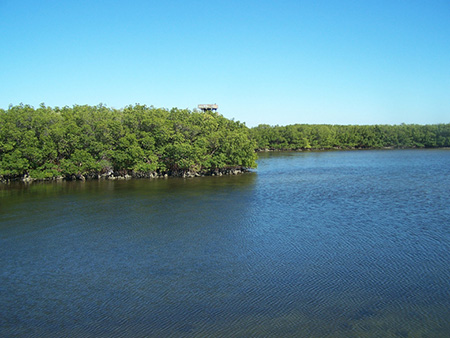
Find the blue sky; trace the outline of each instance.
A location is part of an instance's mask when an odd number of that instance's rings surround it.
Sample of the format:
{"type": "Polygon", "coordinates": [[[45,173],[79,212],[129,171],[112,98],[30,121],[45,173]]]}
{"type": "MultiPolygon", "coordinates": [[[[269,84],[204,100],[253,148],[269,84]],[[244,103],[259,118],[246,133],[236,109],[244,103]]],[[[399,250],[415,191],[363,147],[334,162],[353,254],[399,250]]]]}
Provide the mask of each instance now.
{"type": "Polygon", "coordinates": [[[253,126],[263,123],[274,125],[301,123],[355,124],[450,123],[450,0],[438,0],[278,1],[224,1],[44,1],[0,0],[0,109],[21,103],[37,106],[42,102],[50,106],[103,103],[110,107],[118,108],[137,103],[169,108],[175,107],[193,109],[200,103],[217,103],[223,115],[253,126]]]}

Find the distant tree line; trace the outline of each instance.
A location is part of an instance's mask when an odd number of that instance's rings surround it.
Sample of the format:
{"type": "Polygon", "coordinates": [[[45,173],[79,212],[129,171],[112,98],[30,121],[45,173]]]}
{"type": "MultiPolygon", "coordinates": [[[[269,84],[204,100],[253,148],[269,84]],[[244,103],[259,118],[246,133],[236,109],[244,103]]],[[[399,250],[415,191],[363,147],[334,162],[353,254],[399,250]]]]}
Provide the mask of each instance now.
{"type": "Polygon", "coordinates": [[[27,176],[38,179],[61,177],[81,176],[86,177],[115,172],[125,175],[150,173],[171,175],[184,172],[209,173],[225,168],[250,168],[256,166],[255,142],[249,138],[249,128],[238,121],[230,120],[216,113],[192,111],[184,109],[161,109],[138,104],[120,109],[108,108],[101,104],[97,106],[49,107],[42,104],[36,109],[28,105],[11,106],[6,110],[0,109],[0,181],[27,176]]]}
{"type": "Polygon", "coordinates": [[[299,124],[284,126],[271,126],[263,124],[251,129],[250,133],[257,146],[257,150],[282,150],[333,149],[366,149],[389,148],[427,148],[450,147],[450,124],[420,125],[411,124],[391,125],[313,125],[299,124]]]}

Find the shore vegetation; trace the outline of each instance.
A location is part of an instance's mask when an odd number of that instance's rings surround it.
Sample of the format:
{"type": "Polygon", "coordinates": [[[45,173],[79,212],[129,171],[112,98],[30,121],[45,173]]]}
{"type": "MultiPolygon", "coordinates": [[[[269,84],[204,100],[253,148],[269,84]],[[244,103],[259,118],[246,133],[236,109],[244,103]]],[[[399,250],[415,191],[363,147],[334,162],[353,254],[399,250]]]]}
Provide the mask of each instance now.
{"type": "Polygon", "coordinates": [[[257,152],[271,150],[297,150],[366,149],[399,148],[433,148],[450,147],[450,124],[419,125],[413,124],[389,125],[317,125],[299,124],[283,126],[272,126],[263,124],[250,129],[243,123],[229,119],[215,112],[173,108],[167,109],[137,104],[120,109],[109,108],[101,104],[96,106],[80,105],[51,108],[42,103],[38,108],[22,104],[0,110],[0,183],[20,179],[24,181],[59,179],[115,178],[144,177],[150,178],[173,176],[191,177],[209,175],[236,174],[256,167],[257,152]]]}
{"type": "Polygon", "coordinates": [[[49,107],[42,104],[36,109],[29,105],[10,106],[7,110],[0,109],[0,180],[5,181],[21,178],[40,179],[64,178],[69,179],[79,179],[109,177],[147,177],[199,175],[230,173],[256,167],[255,142],[250,138],[249,130],[244,123],[228,119],[215,112],[203,112],[174,108],[169,110],[138,104],[119,109],[109,108],[101,104],[96,106],[78,105],[71,107],[49,107]]]}
{"type": "Polygon", "coordinates": [[[413,124],[389,125],[316,125],[299,124],[284,126],[271,126],[263,124],[251,129],[250,133],[257,146],[257,150],[316,150],[339,149],[371,149],[394,148],[433,148],[450,147],[450,124],[419,125],[413,124]]]}

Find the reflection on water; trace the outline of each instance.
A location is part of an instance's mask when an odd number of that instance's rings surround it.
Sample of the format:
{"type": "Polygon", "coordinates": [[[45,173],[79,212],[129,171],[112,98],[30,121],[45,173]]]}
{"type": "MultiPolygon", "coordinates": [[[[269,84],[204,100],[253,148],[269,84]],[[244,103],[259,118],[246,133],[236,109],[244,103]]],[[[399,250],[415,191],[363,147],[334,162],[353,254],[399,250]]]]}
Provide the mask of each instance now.
{"type": "Polygon", "coordinates": [[[250,337],[445,337],[450,330],[450,263],[449,151],[377,151],[261,154],[257,172],[239,176],[186,179],[74,182],[3,186],[0,190],[0,336],[165,337],[234,336],[250,337]]]}

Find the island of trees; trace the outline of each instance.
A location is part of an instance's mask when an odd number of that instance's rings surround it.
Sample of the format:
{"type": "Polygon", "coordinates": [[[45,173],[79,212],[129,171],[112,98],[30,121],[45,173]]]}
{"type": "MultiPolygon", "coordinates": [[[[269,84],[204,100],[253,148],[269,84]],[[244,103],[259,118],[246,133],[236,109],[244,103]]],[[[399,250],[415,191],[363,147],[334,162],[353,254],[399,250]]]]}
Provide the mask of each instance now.
{"type": "Polygon", "coordinates": [[[120,109],[109,108],[101,104],[96,106],[49,107],[42,104],[37,108],[21,104],[16,106],[11,106],[6,110],[0,109],[0,182],[21,179],[25,181],[37,179],[65,179],[150,177],[219,175],[242,172],[256,167],[256,151],[279,150],[377,149],[382,148],[427,148],[450,147],[450,124],[420,125],[312,125],[301,124],[282,126],[259,125],[253,128],[246,127],[244,123],[228,119],[215,112],[202,112],[185,109],[165,109],[136,104],[120,109]]]}
{"type": "Polygon", "coordinates": [[[151,107],[137,104],[120,109],[107,108],[103,105],[94,106],[48,107],[42,104],[36,109],[28,105],[11,106],[6,110],[0,110],[0,180],[4,182],[19,178],[27,180],[61,178],[69,179],[143,177],[219,175],[226,173],[236,173],[256,166],[255,142],[249,137],[249,129],[241,122],[227,119],[216,112],[201,112],[174,108],[170,110],[151,107]]]}

